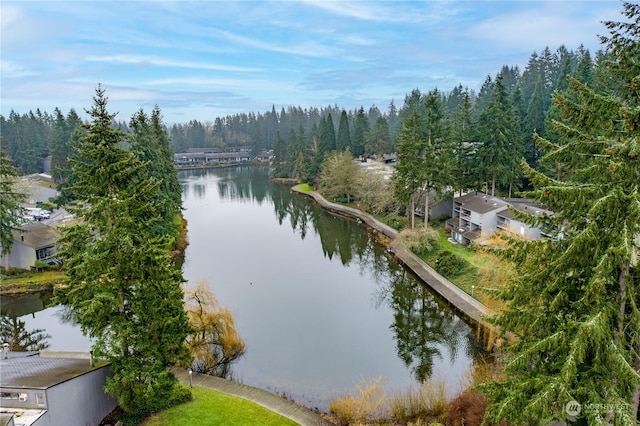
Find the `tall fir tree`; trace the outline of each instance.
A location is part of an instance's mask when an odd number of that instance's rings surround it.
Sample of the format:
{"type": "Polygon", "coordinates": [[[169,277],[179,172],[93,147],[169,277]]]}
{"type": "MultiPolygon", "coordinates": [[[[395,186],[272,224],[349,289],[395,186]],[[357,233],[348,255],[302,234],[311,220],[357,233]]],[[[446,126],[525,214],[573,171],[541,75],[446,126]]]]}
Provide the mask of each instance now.
{"type": "Polygon", "coordinates": [[[352,138],[352,142],[353,150],[352,154],[357,157],[363,156],[365,153],[365,144],[367,136],[369,132],[370,127],[370,123],[368,118],[364,111],[364,107],[360,107],[356,114],[354,128],[352,138]]]}
{"type": "Polygon", "coordinates": [[[472,166],[470,157],[475,145],[473,138],[475,131],[472,119],[472,108],[468,89],[461,94],[462,99],[452,117],[447,133],[454,155],[455,160],[453,173],[454,175],[455,188],[461,192],[469,186],[470,182],[468,180],[470,170],[472,166]]]}
{"type": "Polygon", "coordinates": [[[495,82],[491,98],[486,109],[482,112],[478,121],[478,139],[481,144],[476,155],[477,172],[479,173],[479,182],[486,182],[490,189],[491,195],[495,195],[497,185],[509,185],[517,181],[516,168],[521,160],[520,137],[519,124],[516,119],[514,108],[499,77],[495,82]]]}
{"type": "Polygon", "coordinates": [[[539,151],[532,136],[535,132],[541,136],[545,136],[545,123],[544,125],[545,116],[542,86],[542,80],[539,79],[536,85],[528,106],[524,123],[524,157],[528,164],[535,168],[539,160],[539,151]]]}
{"type": "Polygon", "coordinates": [[[336,149],[339,151],[344,151],[348,150],[351,151],[351,135],[348,116],[346,111],[344,109],[341,113],[339,125],[338,130],[338,135],[336,141],[336,149]]]}
{"type": "Polygon", "coordinates": [[[574,173],[564,180],[554,179],[525,165],[525,170],[535,186],[529,195],[548,206],[555,214],[549,217],[528,217],[529,222],[557,232],[560,238],[517,242],[510,254],[519,272],[517,282],[501,294],[509,302],[508,309],[493,321],[501,328],[513,332],[518,337],[508,348],[507,378],[502,382],[487,385],[485,390],[491,402],[486,420],[544,424],[566,418],[565,405],[573,401],[583,404],[578,419],[590,425],[634,425],[640,420],[640,230],[640,88],[640,46],[640,5],[624,3],[624,14],[630,22],[605,22],[612,36],[602,38],[611,59],[605,62],[608,91],[597,92],[576,79],[569,79],[571,89],[576,96],[571,98],[557,94],[553,99],[563,121],[553,123],[561,143],[537,137],[547,157],[573,169],[574,173]]]}
{"type": "MultiPolygon", "coordinates": [[[[282,138],[278,130],[275,135],[275,138],[273,146],[273,153],[272,166],[273,168],[272,175],[278,178],[289,177],[288,162],[288,156],[287,143],[282,138]]],[[[295,131],[291,128],[289,136],[289,141],[294,140],[295,142],[295,131]]]]}
{"type": "Polygon", "coordinates": [[[442,97],[437,89],[432,89],[424,99],[424,112],[425,118],[423,123],[425,139],[422,147],[420,171],[423,184],[421,189],[424,197],[424,205],[423,214],[425,227],[428,225],[430,202],[432,195],[436,198],[441,197],[454,180],[454,153],[451,139],[447,137],[444,116],[444,105],[442,97]]]}
{"type": "Polygon", "coordinates": [[[378,156],[384,154],[389,149],[390,141],[389,131],[387,122],[384,116],[380,115],[371,129],[367,136],[365,146],[365,155],[370,156],[378,156]]]}
{"type": "Polygon", "coordinates": [[[401,130],[399,136],[397,148],[397,163],[392,176],[392,179],[395,197],[406,206],[407,210],[408,219],[412,229],[415,227],[415,217],[416,193],[421,189],[423,182],[421,174],[422,153],[425,136],[423,127],[418,110],[414,110],[412,114],[407,120],[403,121],[401,130]]]}
{"type": "Polygon", "coordinates": [[[151,179],[155,180],[158,184],[157,198],[154,203],[161,219],[157,227],[159,234],[170,235],[176,235],[179,222],[176,218],[182,208],[181,189],[173,159],[173,153],[171,149],[169,139],[162,121],[161,110],[156,106],[149,117],[142,109],[131,117],[129,126],[132,132],[129,139],[131,149],[138,153],[138,159],[146,164],[147,172],[151,179]]]}
{"type": "Polygon", "coordinates": [[[59,243],[65,271],[69,278],[68,285],[59,295],[61,302],[66,305],[83,332],[94,340],[94,353],[111,361],[112,377],[108,379],[106,390],[115,397],[124,411],[143,412],[160,407],[169,400],[178,381],[167,368],[188,355],[183,343],[190,330],[183,306],[182,274],[172,263],[170,256],[171,236],[158,235],[156,226],[162,220],[156,206],[160,183],[148,174],[146,164],[137,158],[138,154],[123,147],[124,134],[111,126],[114,116],[107,111],[107,98],[103,89],[98,86],[92,108],[87,111],[91,118],[85,129],[77,158],[71,162],[77,179],[72,189],[84,206],[75,211],[83,221],[66,229],[59,243]]]}

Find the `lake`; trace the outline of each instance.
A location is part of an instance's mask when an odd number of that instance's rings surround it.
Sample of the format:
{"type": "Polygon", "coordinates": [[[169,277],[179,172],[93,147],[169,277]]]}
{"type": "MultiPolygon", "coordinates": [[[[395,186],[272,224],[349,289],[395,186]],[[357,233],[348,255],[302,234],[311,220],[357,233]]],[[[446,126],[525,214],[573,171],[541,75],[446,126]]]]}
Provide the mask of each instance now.
{"type": "MultiPolygon", "coordinates": [[[[221,304],[231,310],[248,351],[232,368],[234,380],[284,395],[299,403],[325,411],[333,397],[354,392],[359,381],[381,378],[388,391],[403,391],[429,378],[445,381],[450,394],[456,393],[465,381],[474,359],[482,356],[482,345],[476,338],[476,327],[467,323],[413,275],[399,264],[363,225],[355,221],[327,213],[306,197],[291,193],[288,186],[268,181],[268,168],[256,166],[179,171],[183,191],[184,215],[188,222],[189,244],[185,254],[184,277],[191,283],[205,279],[221,304]]],[[[51,335],[51,350],[88,351],[91,344],[73,324],[64,321],[61,306],[49,306],[46,293],[12,298],[3,297],[2,313],[13,313],[26,322],[28,329],[41,328],[51,335]]]]}

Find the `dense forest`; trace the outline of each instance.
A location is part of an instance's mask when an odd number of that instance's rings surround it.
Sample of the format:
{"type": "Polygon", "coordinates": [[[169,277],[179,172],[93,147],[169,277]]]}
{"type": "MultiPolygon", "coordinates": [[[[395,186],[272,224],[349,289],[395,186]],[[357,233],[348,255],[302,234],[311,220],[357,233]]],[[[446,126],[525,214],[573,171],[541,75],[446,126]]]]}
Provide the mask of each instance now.
{"type": "MultiPolygon", "coordinates": [[[[540,52],[532,53],[524,69],[505,65],[494,75],[487,75],[481,88],[477,91],[459,85],[448,91],[433,88],[425,92],[416,88],[407,93],[400,108],[391,100],[384,111],[375,105],[347,111],[339,106],[313,107],[290,106],[263,112],[231,115],[204,122],[195,120],[165,126],[174,152],[186,152],[189,148],[216,147],[224,149],[240,146],[249,146],[254,154],[264,150],[274,150],[274,174],[278,177],[294,177],[312,181],[316,177],[325,154],[330,151],[348,150],[355,156],[377,156],[396,152],[402,123],[417,111],[425,123],[438,132],[437,138],[462,145],[458,147],[458,163],[467,170],[461,172],[467,181],[459,185],[477,186],[486,181],[496,190],[506,192],[525,183],[514,166],[508,171],[482,171],[476,166],[484,163],[482,156],[487,154],[479,146],[487,143],[497,122],[504,118],[509,121],[506,129],[508,141],[500,149],[510,149],[506,163],[517,163],[523,156],[529,164],[536,165],[539,155],[532,138],[533,133],[554,138],[550,123],[557,114],[551,103],[553,93],[567,90],[567,76],[588,84],[595,81],[595,69],[603,54],[599,52],[594,56],[581,46],[574,51],[562,46],[554,52],[547,47],[540,52]],[[501,98],[492,104],[493,95],[501,98]],[[502,113],[508,117],[496,117],[502,113]]],[[[42,172],[44,158],[51,157],[51,174],[57,182],[65,181],[68,159],[79,137],[76,130],[81,128],[82,120],[74,109],[65,114],[57,108],[51,113],[36,109],[27,113],[11,112],[8,117],[0,116],[1,142],[21,174],[42,172]]],[[[112,126],[128,134],[133,132],[131,122],[113,121],[112,126]]]]}

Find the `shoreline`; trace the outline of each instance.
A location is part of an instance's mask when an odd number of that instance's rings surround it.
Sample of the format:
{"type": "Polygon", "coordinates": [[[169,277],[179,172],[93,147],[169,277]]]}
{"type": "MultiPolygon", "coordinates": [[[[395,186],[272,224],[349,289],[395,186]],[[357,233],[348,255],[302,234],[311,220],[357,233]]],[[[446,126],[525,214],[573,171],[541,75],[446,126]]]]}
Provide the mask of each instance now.
{"type": "Polygon", "coordinates": [[[434,291],[459,313],[478,326],[489,335],[494,334],[494,327],[484,318],[495,313],[441,275],[409,250],[398,244],[394,244],[398,231],[379,221],[369,214],[357,209],[328,201],[321,195],[315,191],[303,191],[297,185],[292,187],[291,191],[311,198],[323,208],[333,214],[355,219],[360,221],[373,230],[382,234],[390,240],[388,245],[398,261],[418,276],[422,282],[434,291]]]}

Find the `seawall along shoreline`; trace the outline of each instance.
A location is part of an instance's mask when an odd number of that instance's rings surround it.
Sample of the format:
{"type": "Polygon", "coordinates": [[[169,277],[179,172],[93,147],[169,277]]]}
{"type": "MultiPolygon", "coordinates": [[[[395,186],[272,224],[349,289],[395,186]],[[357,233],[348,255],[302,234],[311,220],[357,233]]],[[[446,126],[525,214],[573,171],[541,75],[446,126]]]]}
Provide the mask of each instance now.
{"type": "Polygon", "coordinates": [[[320,206],[331,213],[357,219],[361,221],[371,228],[389,238],[392,242],[390,246],[397,259],[418,276],[421,280],[438,294],[460,313],[486,331],[492,332],[495,328],[484,318],[494,314],[494,312],[441,275],[409,250],[400,244],[394,244],[398,231],[379,221],[369,214],[357,209],[328,201],[318,193],[314,191],[304,191],[295,186],[290,189],[296,193],[313,198],[320,206]]]}

